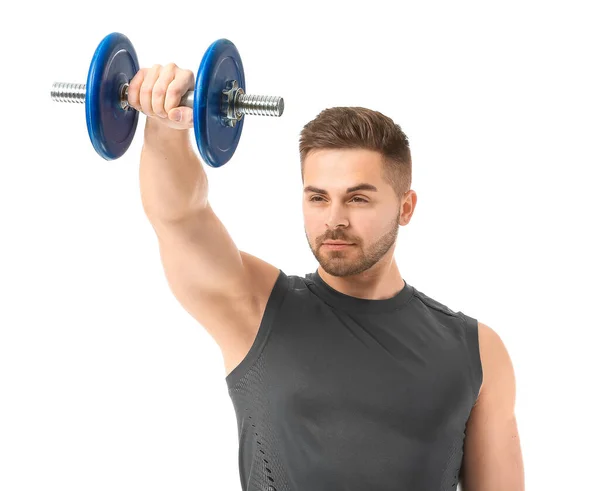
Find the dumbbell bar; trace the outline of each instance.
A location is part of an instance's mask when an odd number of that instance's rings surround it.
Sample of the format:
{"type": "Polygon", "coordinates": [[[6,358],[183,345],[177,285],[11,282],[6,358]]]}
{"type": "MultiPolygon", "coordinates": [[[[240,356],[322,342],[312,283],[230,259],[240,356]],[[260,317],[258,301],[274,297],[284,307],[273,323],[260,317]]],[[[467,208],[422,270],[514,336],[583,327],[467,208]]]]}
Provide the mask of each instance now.
{"type": "MultiPolygon", "coordinates": [[[[227,107],[224,111],[224,118],[226,123],[232,126],[244,115],[282,116],[284,107],[283,98],[271,96],[262,96],[246,95],[241,87],[235,90],[232,87],[233,96],[227,99],[227,107]]],[[[79,84],[55,82],[52,87],[51,92],[52,99],[57,102],[78,103],[85,103],[86,97],[86,84],[79,84]]],[[[129,84],[124,84],[120,90],[121,96],[120,104],[124,110],[133,109],[128,103],[128,90],[129,84]]],[[[185,93],[181,100],[179,106],[193,108],[194,94],[193,90],[185,93]]]]}
{"type": "MultiPolygon", "coordinates": [[[[213,167],[219,167],[229,161],[236,149],[240,138],[245,115],[282,116],[285,101],[280,97],[247,95],[244,90],[245,80],[242,62],[235,45],[227,39],[221,39],[214,42],[205,52],[197,74],[195,90],[187,92],[181,99],[180,106],[191,107],[194,112],[194,130],[199,151],[205,162],[213,167]]],[[[57,102],[85,103],[88,132],[94,148],[105,160],[113,160],[123,155],[131,143],[137,124],[139,113],[128,104],[127,93],[129,82],[139,70],[136,52],[128,38],[121,33],[112,33],[105,37],[97,48],[91,63],[86,84],[54,83],[51,90],[51,98],[57,102]]]]}

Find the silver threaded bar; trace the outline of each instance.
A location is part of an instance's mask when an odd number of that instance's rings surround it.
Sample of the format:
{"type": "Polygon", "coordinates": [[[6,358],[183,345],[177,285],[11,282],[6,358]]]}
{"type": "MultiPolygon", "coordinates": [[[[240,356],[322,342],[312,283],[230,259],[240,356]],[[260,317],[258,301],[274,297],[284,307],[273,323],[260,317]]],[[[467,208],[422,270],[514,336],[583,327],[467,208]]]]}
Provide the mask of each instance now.
{"type": "Polygon", "coordinates": [[[283,97],[269,96],[260,96],[245,94],[240,94],[237,99],[236,104],[236,109],[240,112],[246,115],[274,116],[278,117],[283,113],[284,105],[283,97]]]}
{"type": "Polygon", "coordinates": [[[86,93],[86,84],[66,83],[57,82],[52,85],[51,94],[52,100],[57,102],[76,103],[85,103],[86,93]]]}
{"type": "MultiPolygon", "coordinates": [[[[261,96],[246,94],[242,92],[234,100],[235,109],[232,113],[244,115],[273,116],[278,117],[282,115],[284,108],[284,98],[276,96],[261,96]]],[[[56,82],[52,85],[51,94],[52,100],[57,102],[76,103],[85,103],[86,95],[86,84],[56,82]]],[[[193,107],[193,99],[194,91],[189,91],[182,97],[182,106],[193,107]]],[[[126,106],[127,86],[122,93],[125,99],[123,102],[126,106]]]]}

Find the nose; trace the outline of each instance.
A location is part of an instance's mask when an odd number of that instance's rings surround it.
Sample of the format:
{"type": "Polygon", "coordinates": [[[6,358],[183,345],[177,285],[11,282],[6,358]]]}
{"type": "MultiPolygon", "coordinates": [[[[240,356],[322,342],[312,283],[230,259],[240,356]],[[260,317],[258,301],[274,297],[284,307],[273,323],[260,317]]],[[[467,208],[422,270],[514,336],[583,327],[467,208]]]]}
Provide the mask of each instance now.
{"type": "MultiPolygon", "coordinates": [[[[329,219],[326,224],[328,229],[334,230],[340,227],[347,228],[349,224],[349,220],[342,218],[337,218],[333,219],[329,219]]],[[[335,239],[338,240],[343,240],[341,239],[335,239]]]]}
{"type": "Polygon", "coordinates": [[[346,215],[345,215],[343,207],[340,205],[331,205],[330,209],[326,224],[329,229],[335,229],[341,226],[348,227],[349,221],[346,215]]]}

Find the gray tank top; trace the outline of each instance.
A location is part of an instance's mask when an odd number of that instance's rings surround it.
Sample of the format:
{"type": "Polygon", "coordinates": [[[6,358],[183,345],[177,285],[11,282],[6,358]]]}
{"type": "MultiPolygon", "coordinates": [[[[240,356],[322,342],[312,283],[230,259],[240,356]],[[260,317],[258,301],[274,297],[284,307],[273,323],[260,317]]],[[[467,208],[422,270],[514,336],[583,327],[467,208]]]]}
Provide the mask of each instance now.
{"type": "Polygon", "coordinates": [[[315,272],[301,277],[287,274],[281,271],[271,293],[255,339],[245,358],[225,379],[237,418],[239,441],[239,473],[243,491],[427,491],[456,489],[461,468],[466,424],[482,383],[482,370],[476,319],[452,310],[422,293],[408,283],[392,298],[380,300],[362,299],[346,295],[332,288],[315,272]]]}

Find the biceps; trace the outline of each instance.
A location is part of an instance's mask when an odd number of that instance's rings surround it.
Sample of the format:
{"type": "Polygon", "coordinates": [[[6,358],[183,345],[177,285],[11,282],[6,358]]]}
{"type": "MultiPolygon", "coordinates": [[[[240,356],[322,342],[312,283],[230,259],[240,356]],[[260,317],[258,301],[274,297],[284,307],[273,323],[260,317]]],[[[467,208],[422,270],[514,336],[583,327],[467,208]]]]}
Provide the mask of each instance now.
{"type": "Polygon", "coordinates": [[[516,417],[514,414],[503,415],[485,412],[483,404],[478,404],[473,409],[466,433],[461,483],[463,491],[522,491],[524,487],[524,474],[520,441],[516,417]]]}
{"type": "Polygon", "coordinates": [[[461,483],[464,491],[522,491],[524,487],[524,472],[515,409],[516,384],[513,366],[509,355],[502,341],[494,331],[483,325],[481,343],[484,362],[485,380],[479,397],[471,412],[467,425],[466,432],[461,483]]]}

